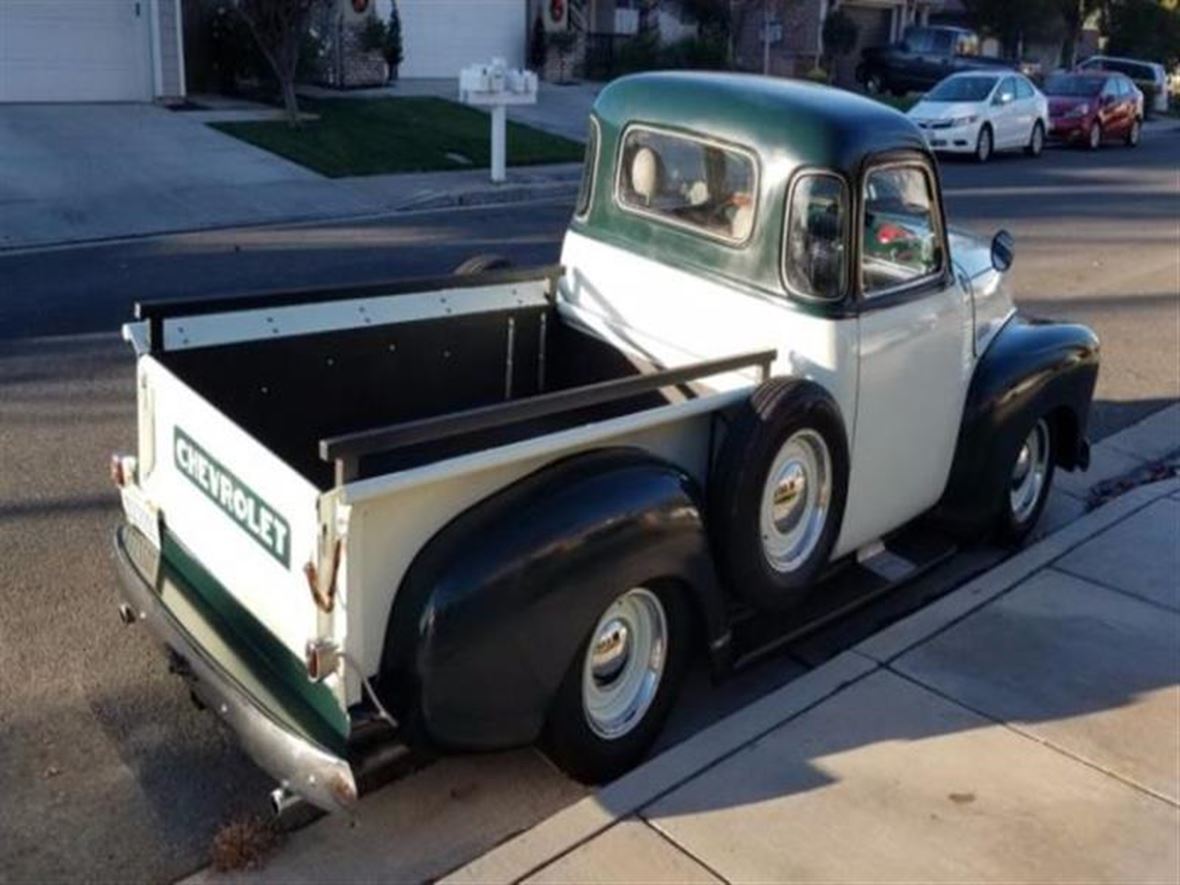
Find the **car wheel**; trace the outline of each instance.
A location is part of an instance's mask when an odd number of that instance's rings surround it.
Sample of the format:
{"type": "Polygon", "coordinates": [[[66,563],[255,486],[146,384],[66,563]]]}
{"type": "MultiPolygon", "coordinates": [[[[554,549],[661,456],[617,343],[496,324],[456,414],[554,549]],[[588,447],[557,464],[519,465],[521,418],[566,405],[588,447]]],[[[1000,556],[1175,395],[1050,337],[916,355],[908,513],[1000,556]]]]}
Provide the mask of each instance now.
{"type": "Polygon", "coordinates": [[[676,584],[655,582],[648,586],[632,587],[621,594],[603,611],[569,667],[550,710],[544,736],[545,752],[566,772],[584,783],[601,783],[619,776],[637,763],[655,740],[669,713],[688,663],[691,619],[684,593],[676,584]]]}
{"type": "Polygon", "coordinates": [[[1054,471],[1054,440],[1049,421],[1042,416],[1033,426],[1021,443],[1009,468],[1007,488],[1003,489],[997,535],[1001,542],[1014,546],[1021,544],[1036,524],[1048,498],[1054,471]]]}
{"type": "Polygon", "coordinates": [[[994,142],[991,127],[985,124],[981,129],[977,138],[977,142],[975,150],[975,160],[979,163],[985,163],[992,157],[994,142]]]}
{"type": "Polygon", "coordinates": [[[1087,133],[1087,148],[1090,150],[1096,150],[1101,146],[1102,138],[1102,129],[1099,121],[1094,121],[1087,133]]]}
{"type": "Polygon", "coordinates": [[[1043,151],[1045,135],[1042,122],[1038,120],[1034,125],[1026,150],[1027,154],[1032,157],[1039,157],[1043,151]]]}
{"type": "Polygon", "coordinates": [[[452,271],[452,275],[466,276],[491,271],[511,269],[511,261],[503,256],[494,254],[478,254],[468,258],[461,263],[452,271]]]}
{"type": "Polygon", "coordinates": [[[1125,142],[1128,147],[1136,147],[1139,143],[1141,136],[1141,121],[1136,117],[1129,129],[1125,138],[1125,142]]]}
{"type": "Polygon", "coordinates": [[[847,491],[849,460],[845,430],[837,404],[819,385],[808,381],[780,378],[763,383],[744,404],[731,423],[710,483],[709,523],[719,568],[727,587],[757,609],[772,611],[787,610],[804,599],[829,561],[842,521],[847,491]]]}

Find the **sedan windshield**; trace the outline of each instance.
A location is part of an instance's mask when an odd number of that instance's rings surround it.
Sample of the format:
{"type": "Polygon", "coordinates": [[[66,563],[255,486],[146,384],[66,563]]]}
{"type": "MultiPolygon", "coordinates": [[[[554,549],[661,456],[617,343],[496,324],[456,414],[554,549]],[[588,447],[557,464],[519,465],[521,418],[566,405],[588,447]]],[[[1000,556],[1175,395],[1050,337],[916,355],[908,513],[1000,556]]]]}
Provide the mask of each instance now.
{"type": "Polygon", "coordinates": [[[976,102],[985,100],[995,86],[998,78],[974,76],[948,78],[940,83],[923,98],[927,101],[944,102],[976,102]]]}
{"type": "Polygon", "coordinates": [[[1103,86],[1104,80],[1099,77],[1088,77],[1072,75],[1057,75],[1049,78],[1046,82],[1043,90],[1046,95],[1055,96],[1084,97],[1097,95],[1103,86]]]}

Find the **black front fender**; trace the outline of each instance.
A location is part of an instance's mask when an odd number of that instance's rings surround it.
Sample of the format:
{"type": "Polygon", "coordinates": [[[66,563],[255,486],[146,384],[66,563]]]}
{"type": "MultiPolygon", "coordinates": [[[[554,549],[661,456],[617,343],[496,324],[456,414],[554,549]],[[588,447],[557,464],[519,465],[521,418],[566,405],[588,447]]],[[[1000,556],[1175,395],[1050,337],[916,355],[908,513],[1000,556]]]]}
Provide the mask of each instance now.
{"type": "Polygon", "coordinates": [[[417,555],[398,590],[388,625],[380,678],[381,692],[411,732],[437,746],[455,749],[490,749],[530,743],[537,738],[560,681],[602,612],[617,595],[634,586],[659,579],[679,581],[695,602],[713,646],[725,644],[724,607],[714,574],[695,483],[681,469],[634,449],[611,449],[580,454],[548,466],[473,506],[441,530],[417,555]]]}
{"type": "Polygon", "coordinates": [[[1089,459],[1086,429],[1099,366],[1099,339],[1085,326],[1031,319],[1017,314],[1003,328],[977,363],[966,399],[954,460],[946,489],[938,507],[938,516],[959,529],[974,530],[989,524],[998,514],[1002,490],[1007,488],[1010,467],[1023,440],[1039,417],[1047,417],[1052,424],[1057,465],[1066,469],[1086,469],[1089,459]]]}

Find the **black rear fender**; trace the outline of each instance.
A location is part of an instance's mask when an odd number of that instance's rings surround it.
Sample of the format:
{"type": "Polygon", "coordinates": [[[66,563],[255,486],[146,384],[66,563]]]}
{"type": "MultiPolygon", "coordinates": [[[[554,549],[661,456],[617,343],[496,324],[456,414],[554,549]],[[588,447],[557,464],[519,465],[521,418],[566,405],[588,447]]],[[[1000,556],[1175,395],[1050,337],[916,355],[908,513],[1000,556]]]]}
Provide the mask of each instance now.
{"type": "Polygon", "coordinates": [[[952,470],[937,512],[944,520],[961,528],[975,528],[989,523],[997,515],[1001,489],[1006,487],[1010,466],[1025,436],[1040,417],[1048,417],[1054,435],[1056,464],[1065,469],[1086,469],[1089,458],[1086,428],[1099,365],[1099,340],[1086,326],[1035,320],[1017,315],[1004,326],[977,364],[967,395],[952,470]]]}
{"type": "Polygon", "coordinates": [[[726,645],[725,613],[708,548],[696,484],[681,469],[635,449],[611,449],[580,454],[547,466],[470,508],[442,529],[417,555],[398,590],[387,629],[380,683],[382,693],[413,733],[435,745],[455,749],[490,749],[530,743],[538,736],[558,685],[600,615],[617,595],[632,587],[660,581],[679,583],[689,593],[714,652],[726,645]]]}

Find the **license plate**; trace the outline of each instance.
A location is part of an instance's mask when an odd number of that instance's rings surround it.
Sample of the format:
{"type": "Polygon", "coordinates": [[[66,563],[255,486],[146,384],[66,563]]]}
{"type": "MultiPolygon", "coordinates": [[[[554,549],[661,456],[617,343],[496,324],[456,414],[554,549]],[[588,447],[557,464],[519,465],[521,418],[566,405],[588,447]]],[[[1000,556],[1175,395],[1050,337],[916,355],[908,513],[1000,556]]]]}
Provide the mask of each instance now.
{"type": "Polygon", "coordinates": [[[122,502],[124,512],[129,523],[141,533],[154,547],[158,551],[161,546],[160,517],[159,508],[149,502],[140,490],[132,485],[122,488],[122,502]]]}

